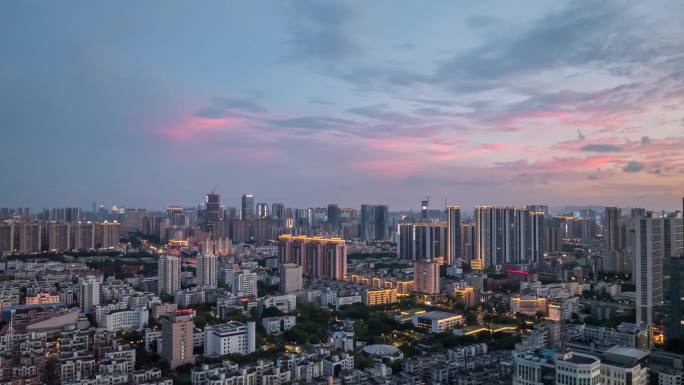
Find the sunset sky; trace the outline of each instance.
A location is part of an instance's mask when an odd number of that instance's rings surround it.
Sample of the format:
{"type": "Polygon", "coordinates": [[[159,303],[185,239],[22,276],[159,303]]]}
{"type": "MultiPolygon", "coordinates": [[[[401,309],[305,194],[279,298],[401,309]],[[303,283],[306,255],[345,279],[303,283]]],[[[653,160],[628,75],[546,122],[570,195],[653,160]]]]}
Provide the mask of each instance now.
{"type": "Polygon", "coordinates": [[[368,202],[389,204],[391,210],[417,208],[422,197],[429,195],[437,207],[445,200],[471,207],[476,204],[590,204],[646,207],[652,209],[680,207],[684,187],[684,1],[352,1],[168,1],[56,2],[12,0],[0,3],[0,207],[89,206],[93,200],[111,206],[161,208],[169,204],[197,205],[216,183],[224,205],[236,206],[242,192],[254,193],[258,202],[282,201],[288,206],[305,207],[336,203],[349,207],[368,202]]]}

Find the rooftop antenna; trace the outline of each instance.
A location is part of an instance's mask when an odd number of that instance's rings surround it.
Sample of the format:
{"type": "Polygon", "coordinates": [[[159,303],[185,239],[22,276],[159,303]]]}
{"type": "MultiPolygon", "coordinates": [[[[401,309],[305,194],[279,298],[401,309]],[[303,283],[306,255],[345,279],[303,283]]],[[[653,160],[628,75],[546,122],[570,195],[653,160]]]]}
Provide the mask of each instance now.
{"type": "Polygon", "coordinates": [[[216,182],[211,192],[211,193],[215,193],[218,186],[218,182],[216,182]]]}

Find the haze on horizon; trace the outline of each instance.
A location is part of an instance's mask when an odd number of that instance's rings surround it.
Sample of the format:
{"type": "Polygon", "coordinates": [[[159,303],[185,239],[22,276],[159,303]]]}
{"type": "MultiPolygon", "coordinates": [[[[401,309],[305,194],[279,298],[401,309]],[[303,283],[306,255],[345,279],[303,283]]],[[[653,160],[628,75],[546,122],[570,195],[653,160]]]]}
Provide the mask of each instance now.
{"type": "Polygon", "coordinates": [[[432,196],[433,207],[442,207],[445,197],[468,208],[478,204],[610,205],[664,209],[680,208],[684,179],[684,3],[676,1],[536,1],[394,2],[328,1],[196,2],[163,1],[75,2],[69,3],[10,0],[0,4],[0,170],[3,176],[0,207],[88,206],[93,201],[128,207],[162,208],[169,204],[196,205],[216,183],[225,205],[238,205],[241,192],[254,193],[258,202],[280,201],[296,208],[334,203],[349,207],[368,202],[389,204],[391,210],[415,208],[425,195],[432,196]]]}

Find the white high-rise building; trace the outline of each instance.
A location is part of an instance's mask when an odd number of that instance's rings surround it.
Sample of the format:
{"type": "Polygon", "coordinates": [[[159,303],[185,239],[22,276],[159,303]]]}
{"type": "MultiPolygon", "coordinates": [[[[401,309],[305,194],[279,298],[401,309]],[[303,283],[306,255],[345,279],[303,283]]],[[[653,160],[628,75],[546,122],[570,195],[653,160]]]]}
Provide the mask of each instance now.
{"type": "Polygon", "coordinates": [[[217,256],[213,254],[205,254],[203,253],[198,256],[197,261],[197,286],[202,287],[213,288],[217,287],[218,267],[217,260],[217,256]]]}
{"type": "Polygon", "coordinates": [[[282,263],[280,269],[280,291],[285,294],[301,291],[303,286],[303,282],[302,275],[303,277],[302,267],[296,264],[290,263],[282,263]]]}
{"type": "Polygon", "coordinates": [[[101,279],[93,275],[89,275],[80,279],[80,284],[79,301],[81,309],[84,313],[90,313],[94,306],[100,305],[101,301],[101,279]]]}
{"type": "Polygon", "coordinates": [[[159,258],[158,265],[158,294],[164,294],[172,296],[181,289],[180,278],[181,263],[180,258],[168,255],[163,255],[159,258]]]}
{"type": "Polygon", "coordinates": [[[232,321],[225,324],[210,326],[205,329],[205,335],[204,352],[206,356],[219,356],[229,354],[247,354],[255,352],[255,322],[248,322],[244,324],[236,321],[232,321]]]}
{"type": "Polygon", "coordinates": [[[634,256],[636,288],[636,322],[647,324],[650,328],[653,324],[653,307],[663,304],[663,265],[662,242],[662,223],[661,218],[643,217],[635,220],[635,237],[634,256]]]}
{"type": "Polygon", "coordinates": [[[235,273],[233,276],[233,281],[232,292],[236,295],[242,297],[257,297],[257,273],[244,270],[239,273],[235,273]]]}

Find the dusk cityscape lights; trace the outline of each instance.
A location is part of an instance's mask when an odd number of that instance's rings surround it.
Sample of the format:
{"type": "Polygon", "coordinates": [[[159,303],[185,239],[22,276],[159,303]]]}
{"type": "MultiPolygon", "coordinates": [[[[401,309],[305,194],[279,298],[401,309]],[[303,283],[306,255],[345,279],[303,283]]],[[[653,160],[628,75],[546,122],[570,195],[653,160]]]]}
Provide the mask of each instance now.
{"type": "Polygon", "coordinates": [[[682,385],[684,379],[684,2],[672,0],[413,2],[322,0],[255,1],[40,2],[9,0],[0,4],[0,155],[0,385],[682,385]]]}

